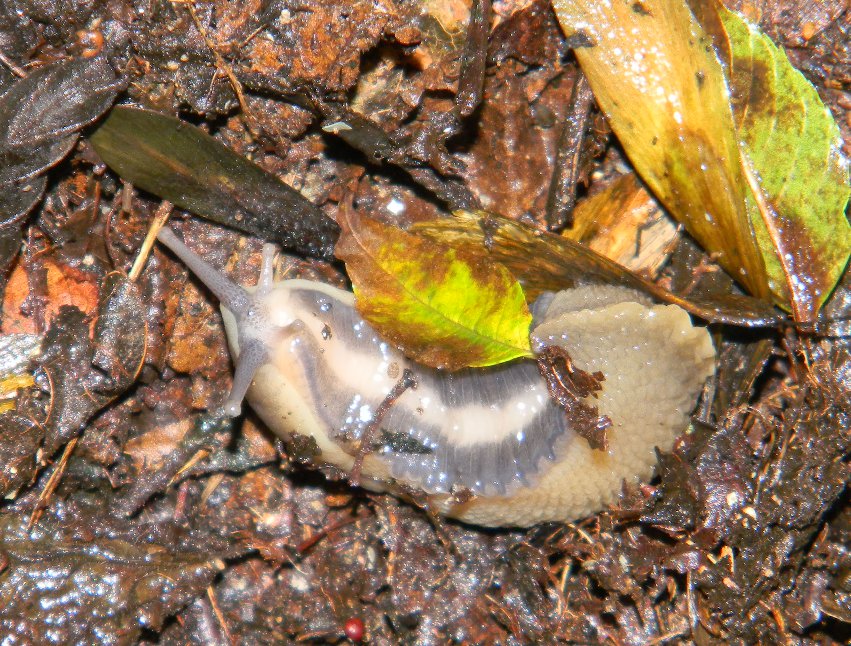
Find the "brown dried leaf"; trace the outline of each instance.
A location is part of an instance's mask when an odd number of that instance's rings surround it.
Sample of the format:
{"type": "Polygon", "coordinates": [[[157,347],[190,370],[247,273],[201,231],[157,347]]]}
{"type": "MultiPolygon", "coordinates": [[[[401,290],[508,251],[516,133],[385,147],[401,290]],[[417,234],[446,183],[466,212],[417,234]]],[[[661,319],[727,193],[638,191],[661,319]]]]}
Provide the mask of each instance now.
{"type": "Polygon", "coordinates": [[[724,72],[710,41],[684,3],[655,0],[602,3],[591,0],[556,0],[553,6],[568,36],[581,36],[588,45],[574,49],[597,100],[639,174],[667,208],[720,264],[754,296],[768,296],[768,284],[763,260],[755,240],[745,202],[747,186],[739,164],[739,149],[724,72]]]}
{"type": "Polygon", "coordinates": [[[671,246],[677,238],[676,226],[662,210],[654,198],[643,188],[634,174],[627,174],[616,179],[600,191],[580,202],[573,212],[573,226],[563,231],[561,235],[582,244],[633,271],[654,277],[667,261],[671,246]]]}
{"type": "Polygon", "coordinates": [[[98,313],[94,331],[94,351],[91,363],[105,373],[105,380],[95,388],[103,394],[124,392],[135,380],[145,359],[147,332],[145,322],[141,315],[144,308],[137,285],[120,272],[112,272],[104,278],[100,289],[98,313]]]}
{"type": "Polygon", "coordinates": [[[675,304],[706,321],[751,327],[773,326],[784,319],[769,303],[760,299],[730,294],[683,298],[632,273],[622,266],[572,241],[553,234],[544,233],[508,219],[486,212],[458,212],[453,217],[414,225],[410,230],[458,249],[466,248],[473,254],[487,253],[492,259],[506,266],[522,284],[528,299],[533,300],[542,292],[565,289],[575,285],[592,283],[624,286],[642,291],[663,302],[675,304]]]}

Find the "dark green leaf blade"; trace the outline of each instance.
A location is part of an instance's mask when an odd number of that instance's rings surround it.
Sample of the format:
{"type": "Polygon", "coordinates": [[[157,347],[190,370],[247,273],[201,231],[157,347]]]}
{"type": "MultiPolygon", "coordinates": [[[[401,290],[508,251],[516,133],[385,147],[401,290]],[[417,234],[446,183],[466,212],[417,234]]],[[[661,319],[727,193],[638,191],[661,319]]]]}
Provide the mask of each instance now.
{"type": "Polygon", "coordinates": [[[177,119],[142,109],[117,106],[90,138],[96,150],[106,163],[128,181],[183,208],[217,222],[281,244],[309,256],[331,259],[338,228],[332,220],[299,193],[252,162],[240,156],[203,131],[177,119]]]}

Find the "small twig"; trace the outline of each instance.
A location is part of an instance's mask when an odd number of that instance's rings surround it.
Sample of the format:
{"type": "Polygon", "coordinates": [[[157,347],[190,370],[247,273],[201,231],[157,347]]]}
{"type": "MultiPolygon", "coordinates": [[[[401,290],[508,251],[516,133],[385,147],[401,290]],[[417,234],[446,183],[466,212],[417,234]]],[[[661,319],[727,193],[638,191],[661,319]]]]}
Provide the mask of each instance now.
{"type": "Polygon", "coordinates": [[[224,635],[225,640],[230,644],[236,644],[229,630],[223,614],[219,606],[212,586],[208,586],[207,591],[207,596],[218,623],[224,635]]]}
{"type": "Polygon", "coordinates": [[[153,220],[128,276],[129,280],[135,282],[142,271],[152,248],[157,235],[168,219],[173,209],[173,205],[169,202],[164,200],[157,209],[153,220]]]}
{"type": "Polygon", "coordinates": [[[547,196],[545,216],[548,229],[553,231],[572,223],[572,212],[576,202],[576,187],[579,179],[582,147],[593,100],[593,94],[584,74],[579,73],[575,81],[570,100],[570,108],[565,120],[564,127],[559,138],[555,165],[547,196]]]}
{"type": "Polygon", "coordinates": [[[9,68],[12,73],[21,78],[26,78],[27,74],[25,70],[17,65],[7,57],[0,50],[0,61],[9,68]]]}
{"type": "Polygon", "coordinates": [[[181,479],[181,477],[192,469],[198,464],[209,457],[211,453],[210,448],[201,448],[186,460],[179,468],[167,484],[168,487],[172,486],[181,479]]]}
{"type": "Polygon", "coordinates": [[[240,49],[244,47],[268,26],[267,24],[262,24],[254,29],[238,46],[240,49]]]}
{"type": "Polygon", "coordinates": [[[300,554],[304,553],[330,534],[341,528],[358,521],[363,517],[360,516],[353,516],[333,523],[324,527],[320,530],[297,545],[295,549],[300,554]]]}
{"type": "Polygon", "coordinates": [[[361,436],[353,466],[348,476],[349,480],[353,485],[358,486],[364,459],[371,450],[371,444],[382,420],[396,402],[406,390],[416,388],[417,383],[413,373],[410,369],[405,369],[400,379],[388,393],[376,410],[375,415],[361,436]]]}
{"type": "Polygon", "coordinates": [[[65,471],[68,462],[78,442],[79,437],[73,437],[66,445],[62,455],[60,458],[43,489],[40,493],[27,525],[27,530],[31,529],[39,520],[44,510],[47,506],[65,471]]]}
{"type": "Polygon", "coordinates": [[[244,95],[242,85],[236,76],[231,66],[223,57],[219,52],[217,44],[211,39],[206,29],[201,23],[198,17],[192,0],[185,1],[173,0],[171,1],[186,5],[193,21],[202,38],[215,57],[217,68],[224,72],[227,77],[236,96],[243,114],[245,115],[246,123],[252,135],[257,136],[258,134],[254,120],[244,95]]]}

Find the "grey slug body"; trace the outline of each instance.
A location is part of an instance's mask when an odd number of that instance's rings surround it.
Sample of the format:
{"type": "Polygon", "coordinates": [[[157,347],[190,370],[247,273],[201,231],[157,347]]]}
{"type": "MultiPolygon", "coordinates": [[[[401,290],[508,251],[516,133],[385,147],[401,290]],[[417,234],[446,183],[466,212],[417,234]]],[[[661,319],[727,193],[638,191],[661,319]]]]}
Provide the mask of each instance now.
{"type": "Polygon", "coordinates": [[[353,294],[323,284],[300,280],[271,283],[271,254],[264,252],[264,269],[256,291],[247,292],[227,279],[186,248],[168,229],[159,236],[221,299],[226,329],[237,368],[226,410],[236,415],[244,394],[264,422],[279,435],[303,434],[314,438],[318,451],[317,461],[348,471],[354,465],[359,442],[370,426],[372,440],[362,466],[363,485],[375,490],[424,492],[440,512],[483,525],[527,525],[544,520],[564,520],[594,510],[614,498],[622,480],[648,476],[656,446],[666,450],[683,428],[703,381],[713,371],[714,351],[705,330],[693,327],[684,311],[672,306],[651,306],[630,290],[607,288],[568,290],[541,307],[532,336],[534,343],[566,346],[579,367],[592,372],[604,368],[604,390],[593,403],[614,421],[609,453],[593,451],[569,427],[564,414],[549,398],[535,361],[518,361],[500,366],[449,373],[417,365],[380,338],[355,310],[353,294]],[[407,370],[417,386],[402,390],[388,407],[387,402],[407,370]],[[644,401],[628,404],[617,388],[632,387],[644,401]],[[613,372],[612,361],[620,361],[636,375],[627,379],[613,372]],[[587,358],[575,342],[597,334],[583,345],[595,348],[587,358]],[[625,409],[607,408],[614,400],[625,409]]]}
{"type": "Polygon", "coordinates": [[[429,493],[447,493],[463,488],[480,495],[505,494],[533,481],[546,462],[554,461],[560,445],[575,438],[568,431],[565,415],[551,401],[535,362],[523,361],[487,369],[466,370],[449,373],[414,364],[387,343],[356,312],[349,293],[303,281],[286,281],[277,288],[289,291],[289,306],[307,326],[299,342],[288,344],[289,360],[316,416],[327,436],[344,444],[348,440],[358,441],[373,422],[377,411],[406,370],[411,370],[416,387],[406,389],[382,417],[370,451],[386,463],[393,478],[409,482],[429,493]]]}

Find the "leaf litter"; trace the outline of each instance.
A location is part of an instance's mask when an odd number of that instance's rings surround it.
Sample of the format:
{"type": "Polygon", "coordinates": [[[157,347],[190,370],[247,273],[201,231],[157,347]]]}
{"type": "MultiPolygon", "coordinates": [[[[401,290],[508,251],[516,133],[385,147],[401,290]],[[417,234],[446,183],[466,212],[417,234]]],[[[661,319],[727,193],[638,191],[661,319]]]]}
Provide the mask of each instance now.
{"type": "MultiPolygon", "coordinates": [[[[96,630],[116,643],[340,641],[349,621],[360,621],[373,643],[688,642],[706,643],[803,641],[844,643],[849,633],[847,571],[851,523],[846,494],[851,363],[846,339],[717,326],[721,367],[697,412],[693,429],[661,463],[658,479],[626,493],[618,506],[576,523],[494,533],[430,519],[408,503],[359,491],[302,467],[295,450],[271,439],[249,414],[239,434],[217,426],[214,444],[159,429],[204,426],[197,412],[223,397],[230,383],[227,350],[209,297],[197,291],[181,305],[185,272],[156,252],[128,295],[111,271],[128,272],[159,201],[122,183],[83,142],[45,174],[45,197],[28,205],[8,254],[18,264],[21,239],[27,242],[28,307],[44,321],[41,353],[24,369],[34,384],[19,391],[14,410],[0,415],[1,484],[7,499],[0,510],[0,585],[2,630],[32,640],[89,641],[96,630]],[[38,266],[47,262],[97,284],[99,299],[92,310],[47,308],[38,266]],[[146,438],[176,445],[175,470],[163,470],[146,438]],[[165,341],[178,321],[186,342],[169,349],[165,341]],[[47,500],[40,496],[59,465],[65,465],[47,500]],[[59,455],[72,437],[79,439],[64,464],[59,455]],[[38,506],[42,517],[27,529],[38,506]]],[[[561,56],[569,43],[549,19],[523,20],[550,10],[543,1],[522,8],[503,2],[490,17],[491,27],[513,21],[524,28],[502,31],[485,73],[484,108],[493,113],[475,129],[465,120],[453,139],[441,138],[441,116],[464,43],[467,3],[361,3],[273,3],[259,10],[243,3],[198,3],[195,13],[208,38],[202,38],[188,11],[178,3],[155,3],[144,14],[114,3],[69,11],[63,3],[41,2],[37,18],[18,0],[0,10],[5,57],[30,74],[56,56],[77,56],[75,31],[99,25],[109,65],[134,80],[121,96],[161,113],[189,117],[242,157],[248,157],[332,214],[355,186],[356,208],[388,225],[432,221],[439,210],[510,204],[510,193],[499,184],[514,171],[521,198],[497,228],[446,223],[498,253],[511,230],[529,243],[542,228],[547,186],[557,143],[576,68],[561,56]],[[360,137],[356,154],[337,136],[310,125],[325,118],[320,104],[348,107],[344,96],[366,72],[364,60],[386,71],[365,118],[378,138],[360,137]],[[231,78],[219,70],[213,46],[241,85],[251,118],[240,114],[231,78]],[[493,160],[522,160],[524,150],[538,150],[521,167],[493,160]],[[505,145],[504,134],[517,133],[516,146],[505,145]]],[[[843,87],[841,18],[824,8],[769,1],[761,27],[796,49],[836,118],[847,116],[834,88],[843,87]]],[[[685,236],[658,275],[658,285],[685,301],[724,303],[731,322],[781,319],[738,293],[730,278],[685,236]]],[[[181,225],[209,259],[246,285],[256,278],[260,243],[192,219],[181,225]]],[[[601,133],[585,133],[604,142],[604,154],[582,160],[592,189],[614,180],[626,161],[601,133]]],[[[284,272],[345,285],[339,266],[288,255],[284,272]]],[[[839,327],[849,319],[846,276],[824,313],[839,327]]],[[[530,298],[551,274],[531,272],[521,280],[530,298]]],[[[5,91],[17,78],[0,62],[5,91]]]]}

